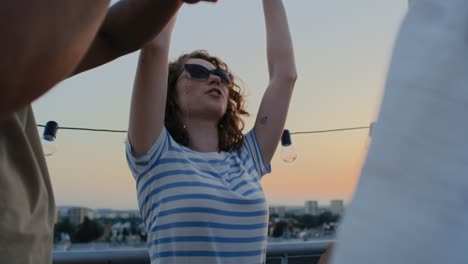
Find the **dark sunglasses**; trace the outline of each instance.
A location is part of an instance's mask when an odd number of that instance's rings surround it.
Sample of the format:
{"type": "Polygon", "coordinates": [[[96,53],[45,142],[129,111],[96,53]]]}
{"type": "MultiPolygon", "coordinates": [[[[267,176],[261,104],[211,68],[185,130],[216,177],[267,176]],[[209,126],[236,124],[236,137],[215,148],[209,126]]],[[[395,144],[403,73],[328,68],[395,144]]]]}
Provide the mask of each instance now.
{"type": "Polygon", "coordinates": [[[190,78],[196,80],[208,80],[210,75],[212,74],[216,76],[220,77],[221,82],[226,85],[230,85],[232,83],[233,79],[231,74],[224,70],[220,68],[215,68],[217,69],[210,70],[203,66],[198,64],[184,64],[182,68],[181,75],[185,70],[190,78]]]}

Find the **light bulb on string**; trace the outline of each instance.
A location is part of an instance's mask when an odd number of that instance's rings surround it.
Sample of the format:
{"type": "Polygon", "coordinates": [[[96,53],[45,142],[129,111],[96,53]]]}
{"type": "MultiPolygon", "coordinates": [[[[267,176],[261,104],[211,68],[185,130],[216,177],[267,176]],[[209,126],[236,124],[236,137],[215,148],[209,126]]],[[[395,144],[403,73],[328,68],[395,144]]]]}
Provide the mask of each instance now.
{"type": "Polygon", "coordinates": [[[297,158],[297,154],[295,149],[293,145],[292,144],[290,133],[288,129],[284,129],[281,139],[281,143],[282,147],[280,155],[281,159],[285,162],[289,163],[294,162],[297,158]]]}
{"type": "Polygon", "coordinates": [[[57,150],[56,135],[58,128],[58,123],[54,121],[48,121],[45,126],[43,135],[41,139],[43,150],[45,156],[50,156],[56,152],[57,150]]]}

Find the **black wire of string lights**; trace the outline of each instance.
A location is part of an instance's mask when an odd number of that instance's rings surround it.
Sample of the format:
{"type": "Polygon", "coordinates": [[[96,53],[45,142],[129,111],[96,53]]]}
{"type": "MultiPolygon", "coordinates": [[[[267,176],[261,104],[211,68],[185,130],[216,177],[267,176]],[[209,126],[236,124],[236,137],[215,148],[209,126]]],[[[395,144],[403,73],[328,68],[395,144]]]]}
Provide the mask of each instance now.
{"type": "MultiPolygon", "coordinates": [[[[84,131],[101,132],[120,133],[126,133],[129,131],[125,130],[121,130],[103,129],[92,128],[74,127],[61,127],[61,126],[57,128],[63,130],[77,130],[84,131]]],[[[40,124],[39,124],[36,126],[45,128],[47,126],[40,124]]]]}
{"type": "Polygon", "coordinates": [[[322,130],[308,131],[303,131],[293,132],[289,133],[292,135],[299,134],[312,134],[319,133],[338,132],[342,131],[357,130],[368,129],[371,127],[369,126],[362,126],[358,127],[352,127],[333,129],[322,130]]]}
{"type": "MultiPolygon", "coordinates": [[[[368,129],[371,127],[369,126],[361,126],[359,127],[349,127],[345,128],[329,129],[323,130],[301,131],[293,132],[289,133],[292,135],[309,134],[323,133],[338,132],[342,131],[357,130],[368,129]]],[[[72,127],[61,127],[61,126],[57,129],[64,130],[74,130],[85,131],[100,132],[121,133],[127,133],[127,130],[123,130],[103,129],[94,128],[72,127]]],[[[47,126],[40,124],[36,126],[45,128],[47,126]]]]}
{"type": "MultiPolygon", "coordinates": [[[[293,162],[297,159],[297,154],[294,147],[292,145],[291,135],[312,134],[337,132],[353,130],[358,130],[367,129],[371,130],[372,124],[370,126],[350,127],[333,129],[319,130],[305,131],[289,132],[289,129],[284,129],[281,138],[281,142],[282,148],[280,156],[283,161],[289,163],[293,162]]],[[[127,133],[127,130],[101,129],[96,128],[76,127],[59,127],[56,121],[50,121],[45,125],[39,124],[36,126],[44,128],[44,133],[42,139],[44,150],[44,155],[49,156],[53,154],[56,150],[55,142],[56,136],[57,129],[99,132],[122,133],[127,133]]]]}

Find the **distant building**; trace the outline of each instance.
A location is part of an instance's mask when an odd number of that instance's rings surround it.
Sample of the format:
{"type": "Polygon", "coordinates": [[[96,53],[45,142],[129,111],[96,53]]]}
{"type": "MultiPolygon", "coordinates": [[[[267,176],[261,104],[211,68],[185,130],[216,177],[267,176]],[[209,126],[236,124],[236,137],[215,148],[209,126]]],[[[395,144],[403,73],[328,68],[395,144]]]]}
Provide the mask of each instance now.
{"type": "Polygon", "coordinates": [[[104,230],[102,238],[102,240],[106,241],[110,241],[112,237],[113,234],[112,229],[112,224],[110,223],[105,223],[104,226],[104,230]]]}
{"type": "Polygon", "coordinates": [[[97,219],[97,216],[96,218],[97,214],[96,211],[92,210],[93,209],[88,209],[88,213],[87,217],[90,219],[97,219]]]}
{"type": "Polygon", "coordinates": [[[286,207],[286,213],[288,214],[297,215],[295,216],[303,215],[305,214],[304,207],[302,206],[293,206],[295,207],[289,206],[291,207],[286,207]]]}
{"type": "Polygon", "coordinates": [[[120,218],[124,219],[133,218],[141,218],[140,214],[138,210],[122,210],[102,209],[97,209],[94,213],[95,219],[104,218],[108,218],[113,219],[120,218]]]}
{"type": "Polygon", "coordinates": [[[119,217],[125,219],[130,218],[130,214],[127,212],[120,212],[119,215],[119,217]]]}
{"type": "Polygon", "coordinates": [[[131,229],[131,223],[129,222],[121,223],[123,222],[119,222],[114,224],[111,226],[111,240],[114,241],[124,241],[129,234],[129,232],[131,229]]]}
{"type": "Polygon", "coordinates": [[[316,201],[305,201],[304,206],[304,210],[305,214],[314,215],[318,215],[319,213],[318,202],[316,201]]]}
{"type": "Polygon", "coordinates": [[[332,214],[337,215],[343,215],[344,211],[344,205],[343,200],[331,200],[330,205],[330,210],[332,214]]]}
{"type": "Polygon", "coordinates": [[[284,206],[274,206],[270,207],[270,214],[275,214],[279,216],[280,217],[284,217],[286,213],[286,207],[284,206]]]}
{"type": "Polygon", "coordinates": [[[75,208],[70,208],[68,211],[68,215],[71,223],[75,225],[79,225],[80,224],[84,221],[85,217],[89,217],[90,215],[90,209],[82,207],[73,207],[75,208]]]}
{"type": "Polygon", "coordinates": [[[55,210],[55,215],[54,224],[56,224],[61,221],[61,213],[59,209],[57,207],[55,210]]]}
{"type": "Polygon", "coordinates": [[[135,218],[141,218],[141,215],[139,210],[130,210],[129,212],[129,216],[135,218]]]}

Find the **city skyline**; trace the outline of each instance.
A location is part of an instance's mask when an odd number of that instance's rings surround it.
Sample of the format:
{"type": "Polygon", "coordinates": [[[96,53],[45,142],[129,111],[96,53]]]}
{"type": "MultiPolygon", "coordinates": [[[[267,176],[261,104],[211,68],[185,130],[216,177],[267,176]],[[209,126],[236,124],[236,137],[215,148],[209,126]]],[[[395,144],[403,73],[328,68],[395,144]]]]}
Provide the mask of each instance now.
{"type": "MultiPolygon", "coordinates": [[[[125,213],[139,211],[139,209],[137,208],[124,208],[114,209],[112,208],[90,207],[79,205],[71,205],[57,204],[57,210],[62,212],[75,209],[78,208],[85,208],[93,211],[110,212],[121,212],[125,213]]],[[[314,202],[317,204],[317,208],[319,209],[324,208],[331,208],[333,203],[333,201],[340,201],[342,202],[344,207],[346,207],[347,203],[346,204],[344,200],[336,199],[332,199],[334,200],[329,200],[328,203],[318,203],[318,201],[314,200],[305,200],[303,204],[293,204],[289,205],[279,204],[271,204],[267,205],[271,208],[274,207],[282,207],[294,209],[300,208],[304,208],[306,210],[307,205],[305,205],[309,202],[314,202]]]]}

